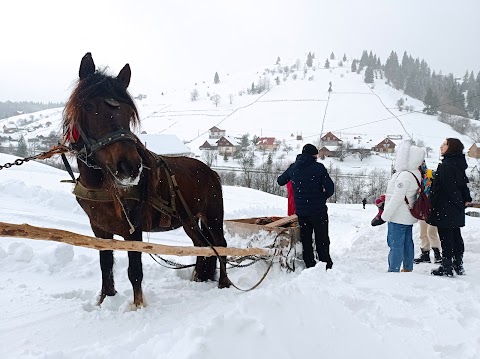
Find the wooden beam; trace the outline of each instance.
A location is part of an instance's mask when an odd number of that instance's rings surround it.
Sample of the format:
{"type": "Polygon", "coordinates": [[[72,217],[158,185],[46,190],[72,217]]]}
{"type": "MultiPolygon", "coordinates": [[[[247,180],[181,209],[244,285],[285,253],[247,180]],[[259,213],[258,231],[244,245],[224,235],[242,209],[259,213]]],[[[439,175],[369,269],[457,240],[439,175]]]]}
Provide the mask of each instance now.
{"type": "MultiPolygon", "coordinates": [[[[48,228],[37,227],[26,224],[13,224],[0,222],[0,237],[10,237],[25,238],[37,240],[44,240],[60,242],[82,247],[90,248],[100,250],[109,250],[132,251],[156,254],[182,256],[203,256],[207,257],[216,255],[210,247],[200,247],[170,246],[158,244],[133,241],[124,241],[91,237],[63,230],[48,228]]],[[[271,256],[275,250],[256,248],[240,248],[214,247],[217,252],[222,256],[247,256],[252,255],[271,256]]]]}
{"type": "Polygon", "coordinates": [[[279,227],[283,225],[288,224],[297,220],[298,218],[296,214],[289,216],[273,222],[266,224],[265,227],[279,227]]]}

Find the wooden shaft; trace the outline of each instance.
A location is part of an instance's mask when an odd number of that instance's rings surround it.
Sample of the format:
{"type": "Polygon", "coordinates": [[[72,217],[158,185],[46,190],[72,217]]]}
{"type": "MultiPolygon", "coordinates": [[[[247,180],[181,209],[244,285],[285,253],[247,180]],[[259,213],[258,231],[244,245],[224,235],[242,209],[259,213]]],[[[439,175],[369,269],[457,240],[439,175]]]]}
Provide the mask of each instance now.
{"type": "MultiPolygon", "coordinates": [[[[46,240],[59,242],[89,248],[100,250],[114,250],[144,252],[144,253],[157,254],[181,256],[203,256],[207,257],[216,255],[210,247],[198,247],[170,246],[158,244],[133,241],[123,241],[111,239],[104,239],[86,236],[63,230],[38,227],[25,224],[20,225],[0,222],[0,237],[12,237],[25,238],[37,240],[46,240]]],[[[214,247],[220,256],[246,256],[253,255],[272,256],[273,250],[257,248],[240,248],[214,247]]]]}

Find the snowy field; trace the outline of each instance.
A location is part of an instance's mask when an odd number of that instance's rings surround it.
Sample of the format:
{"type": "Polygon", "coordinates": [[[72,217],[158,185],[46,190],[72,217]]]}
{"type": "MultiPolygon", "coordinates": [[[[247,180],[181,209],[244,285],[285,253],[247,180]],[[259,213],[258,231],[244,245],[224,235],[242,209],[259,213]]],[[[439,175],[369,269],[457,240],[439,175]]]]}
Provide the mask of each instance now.
{"type": "MultiPolygon", "coordinates": [[[[464,259],[467,276],[451,278],[434,277],[429,274],[434,264],[415,265],[413,273],[387,273],[386,226],[370,227],[370,221],[376,213],[376,206],[329,204],[331,245],[334,268],[327,272],[322,262],[314,268],[288,273],[276,265],[258,289],[245,293],[232,288],[219,290],[214,282],[198,283],[190,281],[191,269],[175,271],[160,266],[144,254],[144,292],[148,307],[131,312],[132,289],[127,277],[127,258],[124,252],[116,252],[115,278],[118,295],[107,298],[101,308],[94,305],[102,283],[97,251],[50,242],[0,237],[0,359],[135,358],[272,358],[281,359],[305,357],[324,358],[399,358],[476,359],[480,357],[480,218],[467,217],[463,233],[466,250],[464,259]]],[[[0,221],[56,228],[92,235],[87,219],[70,192],[71,185],[58,182],[69,177],[66,173],[40,164],[29,163],[0,171],[0,221]]],[[[287,199],[244,188],[223,187],[226,218],[236,218],[270,215],[286,215],[287,199]]],[[[265,271],[267,264],[259,263],[251,267],[229,270],[232,280],[243,288],[253,285],[265,271]]],[[[165,244],[188,245],[190,241],[181,229],[161,234],[144,235],[145,240],[165,244]]],[[[226,236],[230,246],[242,246],[242,239],[226,236]]],[[[417,255],[419,250],[418,225],[413,225],[417,255]]],[[[0,164],[13,161],[13,157],[0,154],[0,164]]],[[[189,264],[194,258],[184,257],[179,260],[189,264]]]]}

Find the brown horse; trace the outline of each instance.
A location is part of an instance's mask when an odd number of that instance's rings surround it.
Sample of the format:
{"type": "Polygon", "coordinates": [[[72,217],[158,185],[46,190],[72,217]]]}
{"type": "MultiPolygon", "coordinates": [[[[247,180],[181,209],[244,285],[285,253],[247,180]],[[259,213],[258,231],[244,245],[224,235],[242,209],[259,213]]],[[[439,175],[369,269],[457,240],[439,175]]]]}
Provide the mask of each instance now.
{"type": "MultiPolygon", "coordinates": [[[[125,65],[116,77],[109,76],[103,71],[96,70],[91,54],[87,53],[82,59],[79,71],[79,80],[64,109],[63,123],[66,133],[64,143],[70,146],[76,156],[80,175],[77,180],[74,192],[80,205],[89,217],[92,230],[96,237],[111,239],[115,233],[127,240],[142,241],[142,232],[168,231],[183,226],[186,233],[192,240],[195,246],[226,246],[223,230],[223,201],[221,184],[217,173],[200,161],[185,157],[162,157],[148,151],[131,131],[130,126],[139,125],[139,116],[135,105],[127,90],[130,81],[131,73],[129,65],[125,65]]],[[[135,306],[143,306],[142,282],[143,276],[141,252],[128,252],[129,263],[128,276],[133,288],[135,306]]],[[[102,303],[106,296],[116,295],[113,274],[113,250],[100,251],[100,263],[102,274],[102,286],[98,304],[102,303]]],[[[217,257],[197,257],[193,278],[198,281],[214,280],[217,257]]],[[[225,257],[221,257],[219,288],[228,287],[230,283],[225,270],[225,257]]]]}

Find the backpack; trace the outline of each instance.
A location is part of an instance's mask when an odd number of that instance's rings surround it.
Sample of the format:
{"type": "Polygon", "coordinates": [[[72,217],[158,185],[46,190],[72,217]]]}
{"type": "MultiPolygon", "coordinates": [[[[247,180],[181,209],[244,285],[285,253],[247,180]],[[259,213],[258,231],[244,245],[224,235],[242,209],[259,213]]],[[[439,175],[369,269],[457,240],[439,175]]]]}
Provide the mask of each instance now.
{"type": "Polygon", "coordinates": [[[417,182],[419,189],[417,198],[411,207],[405,195],[404,199],[413,217],[420,220],[427,220],[431,213],[432,209],[430,201],[425,193],[423,183],[421,184],[417,178],[412,172],[408,171],[412,174],[417,182]]]}

